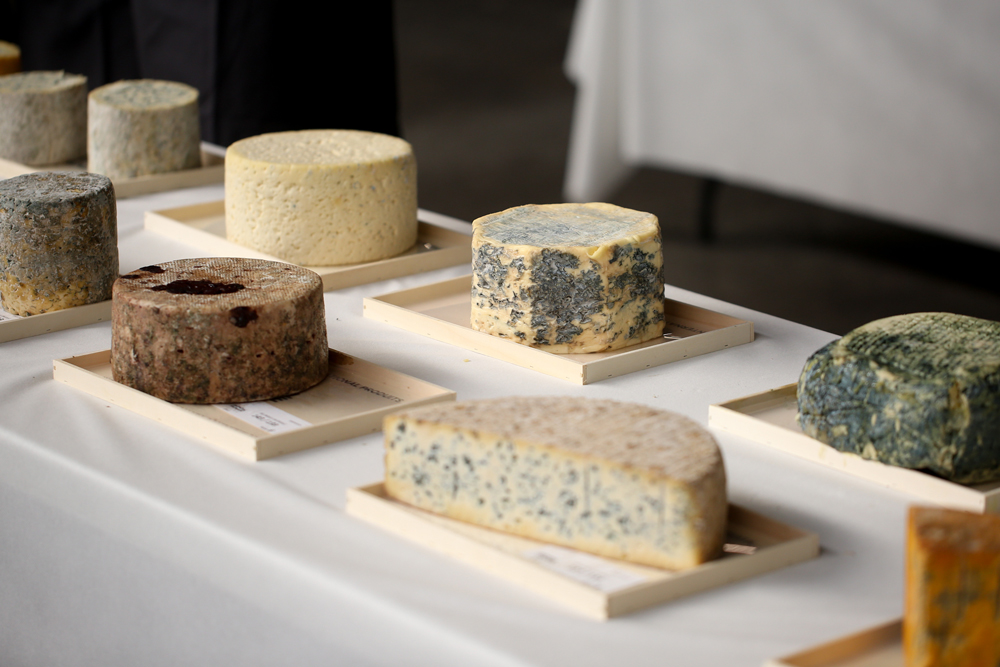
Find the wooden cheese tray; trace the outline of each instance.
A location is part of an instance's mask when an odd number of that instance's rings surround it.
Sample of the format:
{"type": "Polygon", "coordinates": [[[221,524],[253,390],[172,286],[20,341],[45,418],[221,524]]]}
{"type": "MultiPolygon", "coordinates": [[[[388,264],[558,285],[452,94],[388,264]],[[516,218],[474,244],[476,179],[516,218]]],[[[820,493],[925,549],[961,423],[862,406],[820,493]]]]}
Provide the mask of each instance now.
{"type": "Polygon", "coordinates": [[[782,387],[709,407],[708,426],[730,432],[794,455],[876,483],[889,488],[911,494],[929,502],[976,512],[1000,513],[1000,481],[977,485],[962,485],[922,472],[864,459],[854,454],[841,452],[804,434],[796,421],[797,410],[796,385],[791,384],[782,387]]]}
{"type": "Polygon", "coordinates": [[[58,310],[31,316],[19,317],[0,310],[0,343],[104,321],[111,321],[111,300],[58,310]]]}
{"type": "MultiPolygon", "coordinates": [[[[327,267],[307,266],[321,276],[325,290],[333,290],[395,278],[459,264],[471,264],[471,239],[468,235],[433,224],[427,211],[418,210],[418,241],[409,251],[391,258],[361,264],[327,267]]],[[[149,212],[145,215],[145,229],[168,236],[175,240],[197,247],[212,256],[243,257],[282,261],[276,257],[235,244],[226,239],[224,200],[214,202],[149,212]]]]}
{"type": "Polygon", "coordinates": [[[216,405],[192,405],[171,403],[115,382],[111,377],[110,350],[53,361],[53,375],[55,379],[99,398],[170,426],[194,437],[250,460],[256,461],[380,431],[384,416],[400,409],[455,399],[455,392],[330,349],[330,374],[324,382],[300,394],[255,404],[238,404],[256,411],[257,419],[268,421],[277,415],[299,424],[281,432],[269,433],[267,429],[255,426],[216,405]]]}
{"type": "Polygon", "coordinates": [[[386,497],[382,483],[347,490],[347,513],[420,545],[517,584],[588,617],[601,620],[623,615],[682,597],[775,570],[816,557],[820,551],[817,535],[796,529],[735,505],[730,505],[728,551],[721,558],[688,570],[674,572],[590,555],[446,518],[403,504],[386,497]]]}
{"type": "Polygon", "coordinates": [[[667,333],[661,338],[610,352],[583,354],[554,354],[471,329],[471,274],[430,285],[364,299],[364,316],[555,377],[580,384],[586,384],[751,342],[754,338],[753,323],[665,298],[667,333]]]}
{"type": "MultiPolygon", "coordinates": [[[[116,198],[121,199],[184,188],[222,183],[224,179],[224,149],[202,142],[201,155],[203,165],[199,168],[129,178],[113,179],[116,198]]],[[[27,173],[42,171],[86,171],[86,159],[82,160],[79,164],[73,163],[41,166],[29,166],[7,160],[0,159],[0,178],[9,178],[27,173]]]]}
{"type": "Polygon", "coordinates": [[[902,620],[897,620],[784,657],[763,662],[763,667],[904,667],[904,660],[902,642],[902,620]]]}

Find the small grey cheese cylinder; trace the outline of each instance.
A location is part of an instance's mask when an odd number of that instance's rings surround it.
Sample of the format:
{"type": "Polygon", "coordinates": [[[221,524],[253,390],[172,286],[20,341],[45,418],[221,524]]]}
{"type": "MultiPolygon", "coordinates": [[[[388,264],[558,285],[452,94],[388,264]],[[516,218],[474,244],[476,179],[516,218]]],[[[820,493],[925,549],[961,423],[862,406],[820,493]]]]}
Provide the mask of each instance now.
{"type": "Polygon", "coordinates": [[[119,269],[115,194],[110,179],[97,174],[64,172],[36,172],[0,181],[0,299],[4,309],[15,315],[26,316],[108,300],[119,269]]]}
{"type": "Polygon", "coordinates": [[[88,104],[88,170],[116,179],[171,172],[200,166],[200,132],[197,89],[182,83],[154,80],[124,80],[100,87],[90,93],[88,104]]]}
{"type": "Polygon", "coordinates": [[[0,76],[0,158],[31,166],[54,165],[82,158],[86,155],[87,97],[87,77],[58,71],[31,71],[0,76]]]}

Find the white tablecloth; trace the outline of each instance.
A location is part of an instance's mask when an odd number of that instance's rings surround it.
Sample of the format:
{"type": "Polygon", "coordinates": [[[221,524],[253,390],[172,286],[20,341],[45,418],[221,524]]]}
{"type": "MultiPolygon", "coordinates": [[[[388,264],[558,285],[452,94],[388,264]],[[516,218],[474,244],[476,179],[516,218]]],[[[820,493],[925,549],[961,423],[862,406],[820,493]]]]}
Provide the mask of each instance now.
{"type": "MultiPolygon", "coordinates": [[[[157,423],[52,380],[51,360],[109,348],[111,325],[104,323],[0,344],[0,661],[4,665],[404,665],[652,665],[743,666],[897,617],[902,609],[903,521],[908,498],[729,435],[717,434],[725,455],[731,500],[821,536],[822,555],[815,560],[604,623],[586,620],[545,599],[396,538],[344,514],[345,489],[378,481],[382,474],[381,438],[376,434],[258,463],[244,462],[157,423]]],[[[326,306],[331,345],[350,354],[458,391],[460,400],[507,395],[573,395],[631,400],[683,413],[705,424],[708,405],[793,382],[807,355],[833,337],[826,333],[671,287],[668,296],[756,322],[756,342],[586,386],[575,385],[363,318],[362,298],[465,274],[466,266],[327,293],[326,306]]],[[[142,229],[142,211],[221,198],[221,185],[122,201],[119,206],[122,270],[200,253],[142,229]]]]}
{"type": "Polygon", "coordinates": [[[578,87],[565,189],[569,201],[602,200],[639,165],[684,170],[818,201],[988,245],[1000,245],[1000,4],[975,0],[811,0],[580,0],[566,68],[578,87]]]}

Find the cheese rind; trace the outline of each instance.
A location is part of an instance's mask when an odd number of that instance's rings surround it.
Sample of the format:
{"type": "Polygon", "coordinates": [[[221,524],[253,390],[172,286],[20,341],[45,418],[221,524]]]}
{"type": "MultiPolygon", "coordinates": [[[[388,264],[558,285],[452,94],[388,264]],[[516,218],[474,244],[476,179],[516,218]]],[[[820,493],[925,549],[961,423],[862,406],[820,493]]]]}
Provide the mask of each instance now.
{"type": "Polygon", "coordinates": [[[328,374],[328,350],[321,278],[313,272],[290,264],[243,258],[208,258],[172,261],[146,267],[122,276],[115,284],[112,306],[112,368],[114,380],[168,401],[184,403],[228,403],[265,400],[300,392],[320,383],[328,374]]]}
{"type": "Polygon", "coordinates": [[[35,172],[0,181],[0,299],[5,310],[16,315],[28,316],[111,299],[112,286],[118,275],[119,267],[115,194],[110,179],[96,174],[64,172],[35,172]]]}
{"type": "Polygon", "coordinates": [[[20,48],[15,44],[0,40],[0,75],[16,73],[21,71],[21,55],[20,48]]]}
{"type": "Polygon", "coordinates": [[[662,258],[658,221],[653,215],[602,203],[521,206],[477,219],[473,224],[473,275],[471,328],[554,353],[589,353],[622,348],[662,336],[664,325],[662,258]]]}
{"type": "Polygon", "coordinates": [[[928,471],[959,483],[979,483],[1000,477],[1000,323],[947,313],[918,313],[887,318],[864,325],[819,350],[807,360],[798,384],[799,423],[805,433],[838,449],[892,465],[928,471]]]}
{"type": "Polygon", "coordinates": [[[389,496],[411,505],[460,520],[601,555],[671,569],[690,567],[719,555],[724,537],[727,513],[725,473],[720,451],[709,433],[686,417],[648,407],[606,400],[559,397],[514,397],[428,406],[386,417],[384,424],[386,442],[385,487],[389,496]]]}
{"type": "Polygon", "coordinates": [[[130,178],[200,167],[200,132],[197,88],[176,82],[142,79],[118,81],[98,88],[89,94],[87,106],[88,170],[108,175],[112,179],[130,178]]]}
{"type": "Polygon", "coordinates": [[[907,533],[906,594],[903,628],[904,653],[907,667],[927,667],[954,665],[992,667],[1000,663],[1000,517],[940,508],[912,507],[909,513],[907,533]]]}
{"type": "Polygon", "coordinates": [[[411,146],[402,139],[382,134],[347,130],[309,130],[260,135],[239,141],[227,148],[225,183],[226,230],[229,241],[302,265],[323,266],[368,262],[398,255],[415,245],[417,230],[417,181],[416,164],[411,146]]]}
{"type": "Polygon", "coordinates": [[[60,71],[30,71],[0,76],[0,158],[32,166],[40,166],[64,163],[83,157],[87,150],[87,80],[85,76],[70,74],[60,71]]]}

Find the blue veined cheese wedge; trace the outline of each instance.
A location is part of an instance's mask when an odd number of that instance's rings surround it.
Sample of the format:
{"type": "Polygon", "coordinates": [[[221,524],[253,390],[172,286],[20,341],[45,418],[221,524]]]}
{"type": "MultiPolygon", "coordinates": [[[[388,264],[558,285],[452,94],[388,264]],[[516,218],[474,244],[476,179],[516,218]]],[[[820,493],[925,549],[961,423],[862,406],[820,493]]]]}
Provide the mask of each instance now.
{"type": "Polygon", "coordinates": [[[119,81],[99,87],[89,94],[87,106],[88,171],[107,175],[114,180],[195,168],[201,165],[198,89],[178,82],[141,79],[119,81]]]}
{"type": "Polygon", "coordinates": [[[417,167],[411,144],[397,137],[378,133],[349,130],[306,130],[259,135],[238,141],[227,148],[225,174],[225,211],[227,240],[301,265],[314,266],[348,265],[384,259],[403,253],[414,245],[417,235],[417,167]]]}
{"type": "Polygon", "coordinates": [[[720,449],[707,431],[687,417],[641,405],[575,397],[512,397],[432,405],[392,415],[385,419],[385,488],[388,495],[402,502],[455,519],[604,556],[670,569],[689,568],[717,556],[722,548],[727,516],[726,477],[720,449]]]}
{"type": "Polygon", "coordinates": [[[63,163],[85,157],[87,149],[87,80],[85,76],[58,71],[30,71],[0,76],[0,158],[32,166],[41,166],[63,163]]]}
{"type": "Polygon", "coordinates": [[[0,299],[5,310],[16,315],[27,316],[108,300],[119,271],[116,204],[112,182],[106,177],[96,174],[73,172],[35,172],[0,181],[0,299]]]}
{"type": "Polygon", "coordinates": [[[805,433],[837,449],[891,465],[923,470],[960,483],[980,483],[1000,477],[1000,323],[948,313],[916,313],[885,318],[863,325],[814,353],[806,363],[797,386],[799,423],[805,433]]]}
{"type": "Polygon", "coordinates": [[[587,353],[614,350],[662,336],[664,324],[662,253],[658,221],[654,215],[602,203],[577,204],[525,205],[479,218],[473,222],[473,270],[471,328],[554,353],[587,353]]]}

